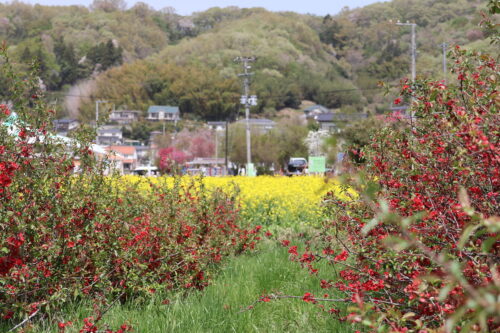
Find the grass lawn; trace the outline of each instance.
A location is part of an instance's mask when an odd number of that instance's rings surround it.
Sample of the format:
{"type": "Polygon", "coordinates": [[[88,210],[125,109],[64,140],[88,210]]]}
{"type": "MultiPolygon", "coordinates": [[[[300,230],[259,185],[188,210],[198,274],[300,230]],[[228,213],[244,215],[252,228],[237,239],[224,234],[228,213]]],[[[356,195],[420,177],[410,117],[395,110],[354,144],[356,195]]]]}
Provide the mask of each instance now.
{"type": "MultiPolygon", "coordinates": [[[[275,242],[264,241],[257,252],[230,259],[222,270],[217,275],[211,285],[201,292],[196,292],[183,296],[179,295],[170,299],[170,305],[161,305],[162,299],[155,297],[149,303],[138,305],[131,304],[115,305],[103,318],[102,323],[108,323],[114,330],[125,322],[134,326],[134,332],[260,332],[350,332],[355,331],[350,324],[339,322],[315,306],[298,299],[284,299],[257,303],[253,309],[246,311],[240,311],[248,307],[264,293],[281,292],[288,295],[302,295],[307,291],[319,296],[324,293],[316,279],[311,279],[308,272],[295,263],[288,260],[287,249],[280,246],[275,242]]],[[[91,314],[86,306],[75,306],[75,309],[69,309],[64,319],[82,323],[82,319],[91,314]]],[[[57,332],[54,326],[43,329],[35,324],[33,328],[35,332],[57,332]]],[[[76,325],[66,331],[77,332],[80,327],[76,325]]],[[[327,272],[328,267],[324,267],[323,272],[327,272]]],[[[324,304],[327,308],[333,304],[324,304]]]]}

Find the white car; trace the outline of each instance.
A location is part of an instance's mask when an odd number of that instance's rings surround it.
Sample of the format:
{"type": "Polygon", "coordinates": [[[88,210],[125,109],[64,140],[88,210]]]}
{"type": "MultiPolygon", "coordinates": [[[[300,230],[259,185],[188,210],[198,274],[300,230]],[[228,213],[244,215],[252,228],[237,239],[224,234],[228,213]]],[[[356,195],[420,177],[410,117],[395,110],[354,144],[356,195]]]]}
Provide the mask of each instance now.
{"type": "Polygon", "coordinates": [[[301,175],[306,174],[306,170],[308,165],[307,161],[305,158],[293,157],[295,158],[290,158],[289,162],[287,166],[286,173],[288,176],[297,175],[301,175]]]}

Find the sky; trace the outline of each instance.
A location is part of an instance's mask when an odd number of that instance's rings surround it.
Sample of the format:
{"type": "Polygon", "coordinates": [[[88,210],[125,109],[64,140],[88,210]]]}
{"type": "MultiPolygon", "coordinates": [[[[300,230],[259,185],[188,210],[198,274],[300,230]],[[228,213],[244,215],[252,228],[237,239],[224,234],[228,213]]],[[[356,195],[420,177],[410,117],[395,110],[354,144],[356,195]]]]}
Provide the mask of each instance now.
{"type": "MultiPolygon", "coordinates": [[[[348,6],[351,8],[361,7],[381,0],[285,0],[198,0],[176,1],[154,0],[142,0],[157,10],[166,7],[173,7],[180,15],[187,15],[197,11],[203,11],[212,7],[218,7],[237,6],[242,8],[253,7],[263,7],[272,11],[292,11],[300,13],[308,13],[323,16],[327,14],[337,14],[343,7],[348,6]]],[[[42,5],[79,5],[88,6],[93,0],[21,0],[21,2],[33,4],[38,3],[42,5]]],[[[130,8],[137,0],[125,0],[130,8]]],[[[0,0],[2,4],[10,1],[0,0]]]]}

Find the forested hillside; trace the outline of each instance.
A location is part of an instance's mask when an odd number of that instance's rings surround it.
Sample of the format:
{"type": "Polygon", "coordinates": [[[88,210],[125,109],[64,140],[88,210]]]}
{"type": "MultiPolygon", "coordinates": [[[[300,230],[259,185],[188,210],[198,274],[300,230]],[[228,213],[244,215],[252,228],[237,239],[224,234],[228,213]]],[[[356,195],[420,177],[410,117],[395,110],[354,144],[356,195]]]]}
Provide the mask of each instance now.
{"type": "Polygon", "coordinates": [[[10,46],[9,53],[12,59],[19,62],[20,69],[26,69],[33,59],[39,64],[43,82],[49,91],[58,91],[109,68],[149,56],[161,50],[167,45],[191,33],[188,28],[185,32],[179,22],[182,18],[171,10],[155,11],[144,4],[138,4],[126,11],[120,1],[96,0],[91,8],[80,6],[51,6],[31,5],[16,1],[10,4],[0,4],[0,38],[10,46]]]}
{"type": "Polygon", "coordinates": [[[394,84],[409,74],[409,53],[410,37],[409,28],[395,25],[395,19],[417,23],[417,74],[443,78],[441,43],[466,45],[497,53],[489,43],[485,34],[478,26],[485,1],[473,0],[395,0],[323,17],[296,14],[291,12],[273,13],[261,8],[241,9],[236,7],[216,8],[187,17],[178,16],[172,8],[156,11],[141,3],[127,10],[122,1],[96,0],[90,8],[73,6],[61,7],[32,6],[16,2],[0,6],[0,38],[8,41],[12,58],[23,64],[34,58],[40,62],[43,82],[49,91],[64,92],[72,85],[91,77],[97,79],[92,85],[91,98],[81,97],[80,115],[84,119],[91,119],[94,98],[111,100],[117,106],[145,110],[149,104],[166,104],[179,105],[184,117],[215,120],[237,116],[242,85],[237,75],[243,69],[233,61],[236,56],[257,56],[257,61],[253,64],[252,93],[259,95],[259,104],[255,112],[270,116],[283,107],[298,107],[304,98],[346,112],[360,111],[381,112],[388,109],[391,98],[376,87],[379,80],[394,84]]]}
{"type": "Polygon", "coordinates": [[[241,66],[232,61],[239,55],[254,55],[258,58],[252,69],[255,74],[252,80],[252,87],[261,100],[257,111],[273,110],[285,107],[297,107],[303,98],[310,99],[338,108],[343,104],[353,104],[361,107],[360,95],[346,94],[337,96],[322,94],[322,91],[329,91],[337,89],[355,88],[344,71],[341,63],[335,57],[333,48],[321,42],[317,33],[294,14],[278,14],[259,9],[253,10],[242,10],[250,14],[240,19],[222,22],[212,29],[195,38],[183,40],[179,44],[167,47],[156,55],[107,72],[99,78],[97,88],[98,96],[116,99],[127,95],[131,98],[125,102],[142,107],[151,103],[168,104],[178,104],[183,112],[207,119],[223,119],[237,110],[241,86],[237,74],[242,71],[241,66]]]}

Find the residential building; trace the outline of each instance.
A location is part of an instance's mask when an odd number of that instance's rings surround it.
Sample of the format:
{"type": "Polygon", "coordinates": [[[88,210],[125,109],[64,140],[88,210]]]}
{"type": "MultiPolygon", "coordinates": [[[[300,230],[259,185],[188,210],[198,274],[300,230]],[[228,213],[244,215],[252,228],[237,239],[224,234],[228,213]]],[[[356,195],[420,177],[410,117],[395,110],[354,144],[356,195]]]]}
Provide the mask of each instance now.
{"type": "Polygon", "coordinates": [[[176,106],[161,106],[156,105],[148,107],[148,111],[147,120],[154,121],[176,121],[180,120],[180,112],[178,107],[176,106]]]}
{"type": "Polygon", "coordinates": [[[367,118],[369,114],[363,113],[328,113],[324,114],[319,114],[313,118],[319,123],[321,130],[325,130],[332,133],[336,133],[340,132],[343,127],[350,122],[358,121],[367,118]]]}
{"type": "Polygon", "coordinates": [[[65,118],[61,119],[55,120],[53,122],[54,128],[57,133],[61,135],[67,136],[68,133],[78,128],[80,124],[78,120],[70,118],[65,118]]]}
{"type": "Polygon", "coordinates": [[[191,161],[186,163],[187,168],[186,173],[192,175],[217,176],[223,176],[227,175],[227,171],[225,165],[225,158],[206,158],[196,157],[191,161]]]}
{"type": "Polygon", "coordinates": [[[210,129],[216,130],[218,131],[225,130],[226,124],[226,122],[224,121],[209,121],[208,120],[207,125],[210,129]]]}
{"type": "Polygon", "coordinates": [[[327,107],[320,105],[314,105],[307,108],[303,111],[306,117],[306,119],[314,118],[316,116],[323,114],[331,113],[330,109],[327,108],[327,107]]]}
{"type": "MultiPolygon", "coordinates": [[[[274,121],[267,119],[264,118],[260,119],[255,118],[251,118],[250,120],[249,118],[250,127],[255,130],[261,133],[266,133],[268,132],[276,126],[276,124],[274,121]]],[[[241,119],[236,122],[236,123],[245,125],[246,127],[246,119],[241,119]]]]}
{"type": "Polygon", "coordinates": [[[138,159],[136,148],[137,147],[131,146],[112,145],[107,147],[106,148],[109,153],[109,155],[116,159],[120,160],[123,166],[123,170],[124,174],[130,174],[137,167],[138,159]]]}
{"type": "Polygon", "coordinates": [[[112,122],[120,124],[129,124],[134,122],[138,120],[141,114],[141,111],[133,110],[113,110],[110,115],[109,120],[111,122],[112,122]]]}
{"type": "Polygon", "coordinates": [[[153,157],[152,154],[153,154],[150,146],[135,146],[137,154],[138,162],[138,164],[143,165],[147,165],[150,163],[148,162],[154,163],[153,157]]]}
{"type": "Polygon", "coordinates": [[[123,142],[123,136],[122,129],[118,127],[114,126],[101,126],[97,131],[97,143],[103,145],[121,145],[123,142]]]}
{"type": "Polygon", "coordinates": [[[140,140],[127,139],[123,139],[123,145],[130,146],[141,146],[142,144],[140,140]]]}
{"type": "Polygon", "coordinates": [[[155,141],[156,139],[157,138],[163,135],[163,132],[161,131],[151,131],[150,134],[149,141],[149,145],[152,145],[156,143],[155,141]]]}

